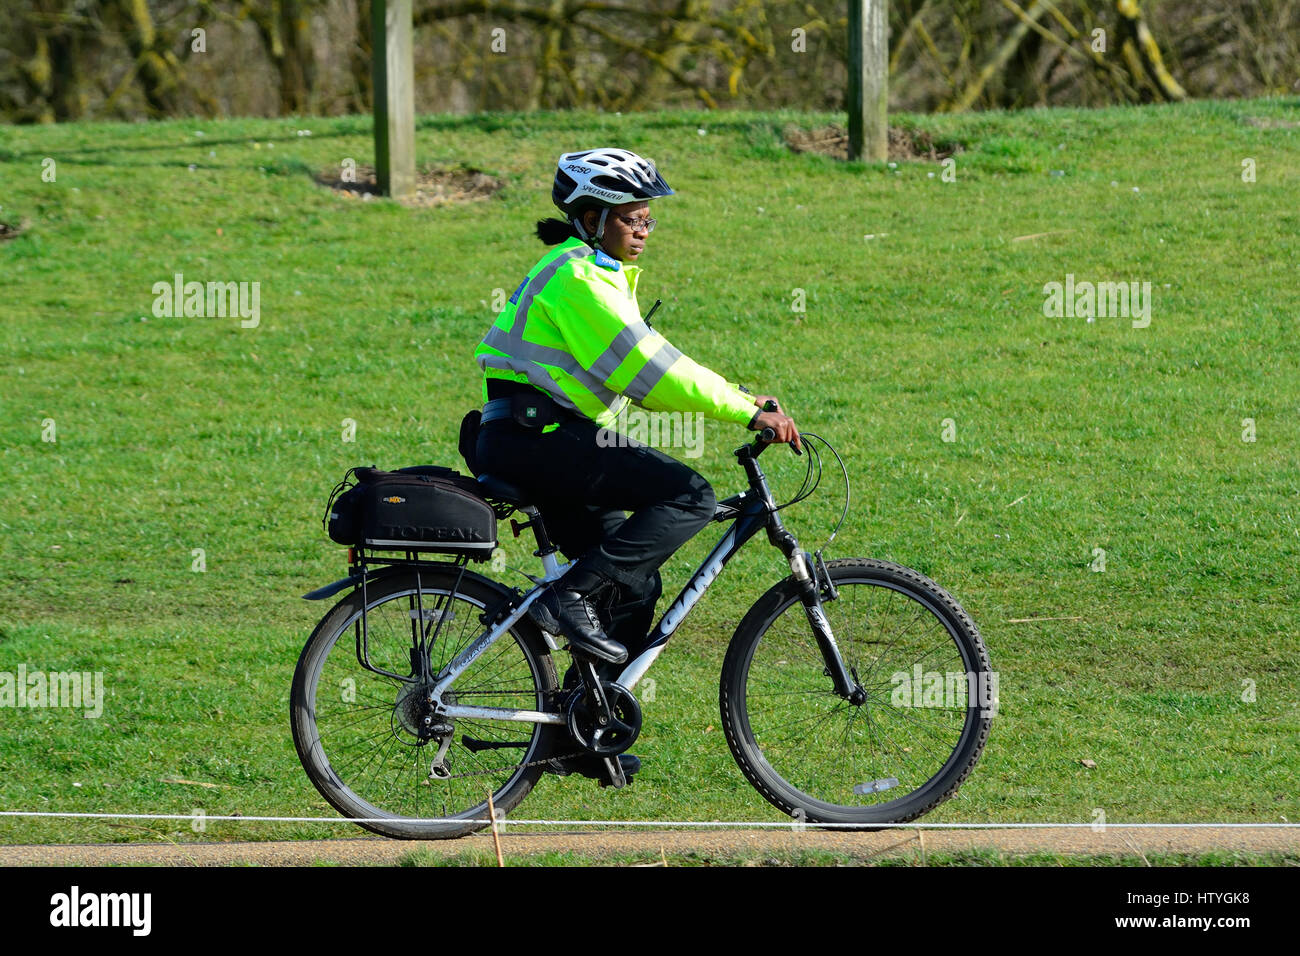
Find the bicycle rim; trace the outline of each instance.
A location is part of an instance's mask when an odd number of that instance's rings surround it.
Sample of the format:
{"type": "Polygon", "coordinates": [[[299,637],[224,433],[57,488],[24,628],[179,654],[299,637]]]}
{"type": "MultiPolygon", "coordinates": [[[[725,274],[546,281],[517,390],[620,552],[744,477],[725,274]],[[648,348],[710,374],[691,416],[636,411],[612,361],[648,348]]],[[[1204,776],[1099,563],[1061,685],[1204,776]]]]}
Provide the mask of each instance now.
{"type": "Polygon", "coordinates": [[[973,767],[986,740],[997,689],[975,624],[946,592],[917,572],[882,562],[832,562],[830,570],[840,598],[822,604],[847,666],[854,671],[868,696],[865,704],[857,707],[835,694],[805,612],[792,585],[772,598],[778,603],[759,620],[742,622],[724,668],[724,719],[732,749],[747,776],[765,798],[786,812],[813,822],[860,823],[902,822],[917,817],[952,795],[973,767]]]}

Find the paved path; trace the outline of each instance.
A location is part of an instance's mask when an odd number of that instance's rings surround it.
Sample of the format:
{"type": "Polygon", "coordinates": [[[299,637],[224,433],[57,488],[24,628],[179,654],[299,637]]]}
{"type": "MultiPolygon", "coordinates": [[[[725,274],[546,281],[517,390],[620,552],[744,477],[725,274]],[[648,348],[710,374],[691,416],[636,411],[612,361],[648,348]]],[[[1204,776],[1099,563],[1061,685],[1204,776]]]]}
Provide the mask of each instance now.
{"type": "MultiPolygon", "coordinates": [[[[1120,854],[1142,856],[1150,853],[1232,851],[1300,853],[1300,828],[1274,829],[1204,828],[1110,828],[1100,833],[1089,829],[895,830],[864,833],[770,830],[617,830],[599,829],[502,834],[502,849],[507,859],[546,852],[571,851],[595,859],[618,854],[700,853],[717,855],[806,849],[839,852],[865,863],[887,856],[917,857],[921,853],[989,848],[1011,853],[1049,852],[1079,854],[1120,854]]],[[[27,845],[0,847],[0,866],[136,864],[210,866],[240,865],[295,866],[325,861],[345,865],[390,865],[416,850],[451,855],[473,851],[492,853],[492,834],[482,833],[456,841],[398,841],[375,837],[316,841],[165,844],[27,845]]]]}

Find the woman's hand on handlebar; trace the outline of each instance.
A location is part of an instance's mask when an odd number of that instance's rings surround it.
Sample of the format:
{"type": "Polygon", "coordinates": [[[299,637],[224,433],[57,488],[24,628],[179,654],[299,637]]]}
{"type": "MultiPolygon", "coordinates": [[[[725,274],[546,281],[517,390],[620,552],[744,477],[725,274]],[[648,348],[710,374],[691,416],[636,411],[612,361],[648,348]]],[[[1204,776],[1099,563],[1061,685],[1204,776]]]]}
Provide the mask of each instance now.
{"type": "Polygon", "coordinates": [[[794,420],[780,411],[761,411],[753,422],[752,429],[760,431],[765,428],[771,428],[776,435],[775,442],[792,442],[795,448],[801,450],[801,440],[794,420]]]}

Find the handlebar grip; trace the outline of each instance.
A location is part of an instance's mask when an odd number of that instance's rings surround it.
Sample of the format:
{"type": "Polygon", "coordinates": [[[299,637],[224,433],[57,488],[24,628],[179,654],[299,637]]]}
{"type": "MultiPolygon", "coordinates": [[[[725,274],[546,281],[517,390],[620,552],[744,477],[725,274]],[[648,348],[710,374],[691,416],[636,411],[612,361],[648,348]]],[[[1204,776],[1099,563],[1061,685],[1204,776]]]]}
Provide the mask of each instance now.
{"type": "MultiPolygon", "coordinates": [[[[763,445],[771,444],[776,438],[776,433],[771,427],[764,427],[758,435],[757,441],[763,445]]],[[[797,446],[793,440],[787,443],[791,449],[797,455],[802,455],[802,451],[797,446]]]]}
{"type": "MultiPolygon", "coordinates": [[[[765,443],[770,443],[775,439],[776,435],[775,431],[769,427],[763,429],[763,431],[760,436],[765,443]]],[[[777,404],[774,400],[770,399],[764,403],[763,411],[770,412],[780,411],[777,404]]],[[[792,451],[797,455],[802,455],[801,451],[793,440],[787,443],[792,451]]]]}

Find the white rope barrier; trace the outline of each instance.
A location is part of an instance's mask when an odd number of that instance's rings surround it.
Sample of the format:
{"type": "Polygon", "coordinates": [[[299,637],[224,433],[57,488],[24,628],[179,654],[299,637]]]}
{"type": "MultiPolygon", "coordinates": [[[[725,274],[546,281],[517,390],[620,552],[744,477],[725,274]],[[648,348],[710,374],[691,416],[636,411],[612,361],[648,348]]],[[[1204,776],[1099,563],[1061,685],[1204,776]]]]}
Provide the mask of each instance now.
{"type": "MultiPolygon", "coordinates": [[[[784,829],[971,829],[1087,829],[1099,832],[1116,829],[1300,829],[1300,823],[1258,823],[1068,823],[1046,822],[986,823],[886,823],[852,824],[822,823],[800,820],[777,822],[734,821],[592,820],[571,819],[551,820],[511,819],[498,815],[497,825],[558,827],[571,826],[598,827],[671,827],[727,829],[761,828],[784,829]]],[[[394,818],[299,817],[190,814],[147,814],[0,810],[0,817],[29,817],[156,820],[266,822],[347,824],[394,822],[394,818]]],[[[488,816],[475,818],[401,818],[406,823],[449,823],[492,822],[488,816]]]]}

